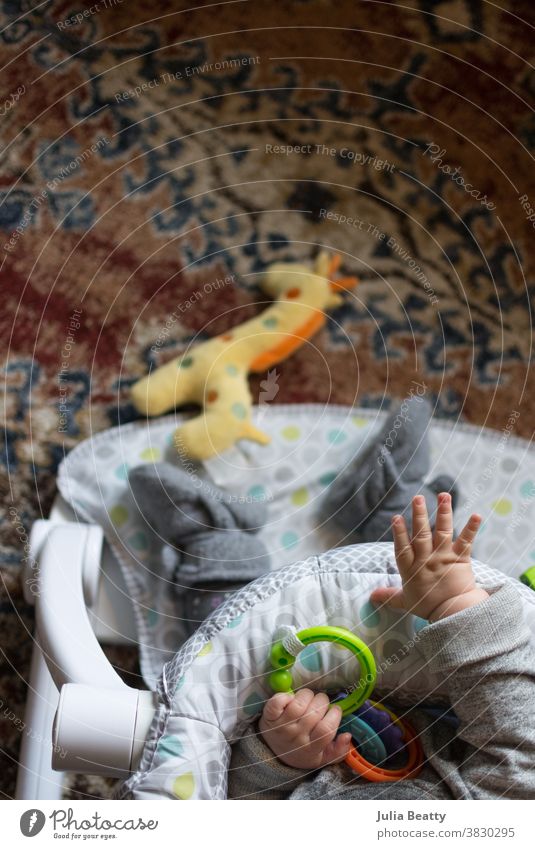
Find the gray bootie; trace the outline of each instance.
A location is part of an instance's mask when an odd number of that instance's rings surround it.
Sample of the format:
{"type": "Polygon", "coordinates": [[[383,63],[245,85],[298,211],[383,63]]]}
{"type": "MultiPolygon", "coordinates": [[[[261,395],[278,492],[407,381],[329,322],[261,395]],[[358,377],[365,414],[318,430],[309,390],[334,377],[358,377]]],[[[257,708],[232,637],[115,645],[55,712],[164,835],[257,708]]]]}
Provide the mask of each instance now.
{"type": "Polygon", "coordinates": [[[172,546],[179,560],[173,578],[176,591],[184,597],[184,607],[190,633],[223,600],[243,585],[270,570],[270,559],[266,549],[257,534],[264,523],[265,505],[259,502],[242,499],[217,487],[209,481],[191,475],[168,463],[138,466],[129,472],[128,480],[138,508],[151,528],[158,534],[162,543],[172,546]]]}
{"type": "Polygon", "coordinates": [[[332,483],[322,504],[322,515],[330,518],[358,542],[392,541],[391,517],[398,512],[405,517],[410,532],[412,527],[411,502],[414,495],[420,494],[425,497],[430,520],[434,524],[436,509],[436,494],[441,491],[449,491],[455,504],[457,495],[453,478],[443,475],[425,486],[423,482],[430,465],[428,430],[431,419],[431,408],[428,402],[419,396],[412,396],[389,416],[379,434],[360,451],[351,463],[332,483]]]}

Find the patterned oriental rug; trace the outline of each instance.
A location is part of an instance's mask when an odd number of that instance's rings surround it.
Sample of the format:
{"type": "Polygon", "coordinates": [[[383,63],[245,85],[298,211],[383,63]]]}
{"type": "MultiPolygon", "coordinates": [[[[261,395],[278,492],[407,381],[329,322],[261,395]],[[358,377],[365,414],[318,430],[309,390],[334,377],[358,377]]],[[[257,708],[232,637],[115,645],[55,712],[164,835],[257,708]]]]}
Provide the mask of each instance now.
{"type": "MultiPolygon", "coordinates": [[[[66,452],[89,434],[136,417],[127,395],[134,380],[197,340],[225,331],[264,308],[258,282],[265,265],[275,260],[310,260],[320,245],[341,252],[344,272],[362,281],[317,336],[279,367],[277,402],[319,402],[384,407],[406,394],[412,380],[424,383],[437,415],[502,429],[517,410],[515,434],[531,438],[535,413],[533,375],[529,373],[534,269],[535,175],[533,167],[535,73],[530,65],[535,17],[531,0],[495,4],[481,0],[374,2],[311,0],[269,4],[249,0],[215,3],[105,1],[82,10],[68,0],[32,6],[24,0],[2,3],[2,59],[0,209],[3,363],[5,388],[1,539],[0,792],[10,798],[14,791],[30,659],[33,610],[23,600],[19,578],[26,536],[35,518],[47,515],[54,496],[56,468],[66,452]]],[[[69,791],[72,797],[108,796],[112,782],[76,776],[69,791]]],[[[109,657],[132,682],[138,681],[135,651],[112,649],[109,657]]],[[[256,399],[262,375],[250,381],[256,399]]]]}

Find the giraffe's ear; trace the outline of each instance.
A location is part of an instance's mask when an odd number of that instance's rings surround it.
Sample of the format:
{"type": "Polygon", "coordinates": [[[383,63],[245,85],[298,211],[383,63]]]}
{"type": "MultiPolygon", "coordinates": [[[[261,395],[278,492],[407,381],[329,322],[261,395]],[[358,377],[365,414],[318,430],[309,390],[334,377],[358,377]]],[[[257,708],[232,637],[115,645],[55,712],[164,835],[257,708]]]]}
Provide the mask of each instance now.
{"type": "Polygon", "coordinates": [[[329,270],[331,262],[329,255],[326,251],[321,251],[317,257],[315,261],[314,271],[317,275],[325,278],[329,278],[329,270]]]}
{"type": "Polygon", "coordinates": [[[331,293],[328,298],[326,302],[326,309],[333,309],[339,306],[343,303],[343,298],[337,294],[331,293]]]}

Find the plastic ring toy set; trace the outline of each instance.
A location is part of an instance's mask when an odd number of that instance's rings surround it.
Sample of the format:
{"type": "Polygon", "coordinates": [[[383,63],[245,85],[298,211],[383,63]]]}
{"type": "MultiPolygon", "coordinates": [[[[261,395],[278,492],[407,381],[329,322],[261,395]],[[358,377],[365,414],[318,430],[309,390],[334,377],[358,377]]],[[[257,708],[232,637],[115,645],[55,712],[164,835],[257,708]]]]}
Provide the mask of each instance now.
{"type": "Polygon", "coordinates": [[[416,777],[423,767],[424,755],[420,740],[411,725],[379,702],[369,700],[375,686],[377,673],[374,657],[368,646],[350,631],[340,627],[324,626],[305,629],[294,633],[291,628],[284,637],[273,644],[270,654],[272,670],[269,674],[269,683],[274,692],[293,693],[293,679],[291,669],[300,653],[307,645],[323,641],[332,642],[351,651],[355,655],[360,667],[360,679],[350,691],[337,694],[333,701],[342,711],[342,720],[339,731],[351,733],[354,744],[345,758],[346,764],[355,772],[372,782],[389,782],[416,777]]]}

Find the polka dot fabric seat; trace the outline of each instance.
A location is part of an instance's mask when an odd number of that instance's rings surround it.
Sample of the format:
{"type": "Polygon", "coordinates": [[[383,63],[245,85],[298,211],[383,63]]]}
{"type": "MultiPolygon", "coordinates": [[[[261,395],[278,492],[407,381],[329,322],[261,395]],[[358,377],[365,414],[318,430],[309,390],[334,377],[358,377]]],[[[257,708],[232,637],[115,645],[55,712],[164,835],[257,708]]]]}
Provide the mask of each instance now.
{"type": "MultiPolygon", "coordinates": [[[[157,690],[159,705],[139,767],[118,792],[124,798],[225,799],[231,741],[247,731],[270,694],[266,684],[267,658],[279,626],[291,624],[298,628],[326,624],[348,627],[368,642],[377,660],[379,689],[409,703],[432,693],[435,700],[442,700],[441,681],[431,680],[422,663],[418,634],[425,623],[412,616],[374,609],[368,598],[374,586],[399,583],[391,544],[346,545],[318,509],[324,491],[365,442],[381,427],[384,415],[368,410],[337,407],[273,405],[256,411],[256,423],[273,437],[268,447],[248,443],[199,467],[191,465],[192,483],[200,474],[240,496],[266,502],[266,526],[262,532],[275,569],[241,590],[217,610],[186,643],[174,593],[170,591],[165,554],[138,513],[126,483],[128,469],[144,462],[177,461],[172,442],[176,416],[126,426],[99,434],[74,449],[60,467],[58,489],[81,517],[101,524],[120,563],[136,613],[142,671],[148,685],[157,690]]],[[[461,494],[455,521],[460,527],[475,508],[487,517],[475,555],[495,568],[474,562],[477,577],[487,587],[511,579],[524,599],[527,619],[535,636],[535,594],[516,579],[535,562],[535,552],[529,549],[535,517],[535,459],[529,444],[510,434],[434,421],[431,428],[432,477],[445,472],[455,475],[461,494]]],[[[320,689],[351,685],[358,675],[356,661],[335,646],[326,643],[307,647],[295,665],[294,683],[320,689]]]]}
{"type": "MultiPolygon", "coordinates": [[[[321,499],[327,488],[367,439],[381,428],[385,412],[337,406],[265,404],[255,410],[254,424],[270,434],[272,441],[267,447],[244,441],[237,448],[202,465],[186,464],[194,485],[199,474],[241,497],[263,501],[266,505],[266,525],[261,534],[270,552],[274,569],[348,543],[320,511],[321,499]]],[[[185,638],[175,593],[171,592],[168,577],[172,568],[139,513],[127,485],[128,470],[141,463],[178,462],[171,437],[181,417],[173,416],[132,424],[100,433],[76,447],[59,466],[58,487],[80,517],[101,525],[121,566],[135,610],[142,672],[148,685],[154,688],[165,662],[170,660],[185,638]]],[[[535,563],[535,551],[530,548],[535,518],[535,455],[529,443],[513,436],[514,425],[500,432],[434,420],[430,432],[432,463],[429,478],[444,473],[455,475],[461,493],[455,521],[459,528],[476,508],[485,518],[474,555],[491,566],[516,578],[535,563]]]]}
{"type": "MultiPolygon", "coordinates": [[[[227,777],[232,741],[248,734],[271,692],[267,683],[269,649],[282,624],[300,628],[327,623],[351,629],[368,643],[378,663],[378,690],[410,704],[423,698],[435,703],[445,699],[440,679],[430,676],[419,648],[419,632],[426,622],[412,615],[399,615],[385,609],[377,610],[369,602],[369,595],[374,586],[399,583],[391,543],[377,543],[345,547],[286,566],[259,579],[245,587],[213,614],[165,667],[158,685],[159,706],[138,771],[123,785],[119,794],[123,798],[148,799],[226,799],[227,777]]],[[[310,644],[299,657],[294,668],[294,686],[307,685],[316,690],[334,690],[354,684],[359,678],[359,663],[346,651],[330,643],[310,644]]],[[[477,562],[473,565],[480,583],[489,588],[509,579],[477,562]]],[[[525,600],[526,614],[535,636],[535,593],[517,582],[518,590],[525,600]]]]}

